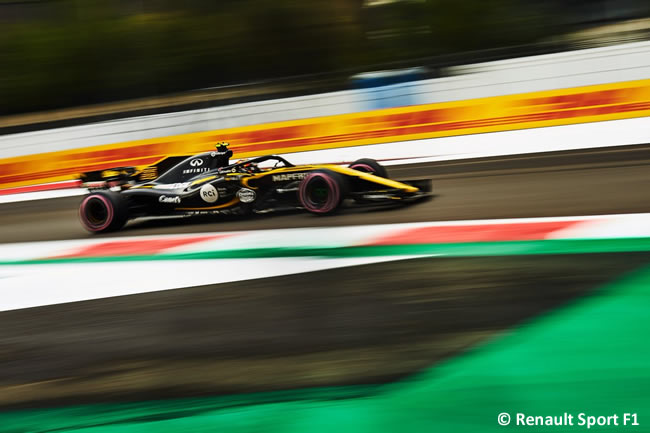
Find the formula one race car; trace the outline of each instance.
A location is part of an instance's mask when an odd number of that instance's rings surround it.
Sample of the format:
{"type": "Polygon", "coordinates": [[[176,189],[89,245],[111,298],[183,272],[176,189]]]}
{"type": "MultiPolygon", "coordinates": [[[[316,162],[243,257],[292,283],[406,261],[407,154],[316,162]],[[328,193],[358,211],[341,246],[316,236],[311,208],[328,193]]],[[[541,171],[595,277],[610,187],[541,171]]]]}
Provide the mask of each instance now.
{"type": "Polygon", "coordinates": [[[315,214],[330,214],[338,210],[346,198],[357,205],[408,203],[430,196],[431,181],[427,179],[400,182],[388,179],[386,169],[372,159],[361,159],[345,167],[337,165],[293,165],[278,155],[270,155],[229,163],[232,152],[225,143],[220,143],[214,151],[174,160],[166,159],[155,165],[138,171],[133,167],[121,167],[81,174],[82,186],[91,190],[81,203],[79,211],[82,224],[89,232],[106,232],[121,229],[129,219],[147,216],[226,214],[241,215],[289,209],[303,209],[315,214]]]}

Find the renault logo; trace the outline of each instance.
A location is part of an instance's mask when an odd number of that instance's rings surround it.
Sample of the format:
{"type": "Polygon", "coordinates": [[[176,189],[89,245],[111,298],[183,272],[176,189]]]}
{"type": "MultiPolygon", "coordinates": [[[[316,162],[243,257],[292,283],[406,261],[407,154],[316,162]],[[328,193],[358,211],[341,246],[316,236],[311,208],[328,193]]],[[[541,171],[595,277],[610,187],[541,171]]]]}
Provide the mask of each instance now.
{"type": "Polygon", "coordinates": [[[203,164],[203,160],[199,159],[194,159],[190,161],[190,165],[193,167],[197,167],[202,165],[203,164]]]}

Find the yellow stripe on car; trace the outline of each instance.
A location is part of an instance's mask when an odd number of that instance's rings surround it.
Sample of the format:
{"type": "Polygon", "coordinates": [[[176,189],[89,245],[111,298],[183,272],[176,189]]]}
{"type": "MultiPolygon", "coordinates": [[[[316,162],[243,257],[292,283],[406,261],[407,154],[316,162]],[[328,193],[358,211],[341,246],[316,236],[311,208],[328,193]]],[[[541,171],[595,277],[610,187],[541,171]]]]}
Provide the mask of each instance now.
{"type": "Polygon", "coordinates": [[[193,186],[207,181],[215,179],[218,176],[209,176],[207,177],[193,181],[190,185],[193,186]]]}
{"type": "Polygon", "coordinates": [[[238,197],[234,197],[232,200],[226,203],[220,205],[209,207],[187,208],[177,208],[174,210],[183,211],[194,211],[213,210],[228,207],[236,204],[240,201],[238,197]]]}
{"type": "Polygon", "coordinates": [[[333,165],[324,165],[320,167],[333,171],[349,176],[353,176],[374,183],[383,185],[392,188],[401,189],[407,192],[415,192],[419,191],[419,188],[400,182],[363,172],[344,167],[333,165]]]}

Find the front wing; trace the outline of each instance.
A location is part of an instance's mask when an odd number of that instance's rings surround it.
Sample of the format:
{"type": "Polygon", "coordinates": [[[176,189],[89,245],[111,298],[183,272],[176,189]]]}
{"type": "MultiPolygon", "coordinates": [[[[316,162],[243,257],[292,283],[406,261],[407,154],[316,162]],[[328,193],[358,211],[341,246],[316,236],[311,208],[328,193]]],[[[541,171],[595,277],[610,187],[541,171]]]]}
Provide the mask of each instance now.
{"type": "Polygon", "coordinates": [[[408,203],[417,201],[432,196],[432,179],[418,179],[416,180],[400,180],[399,182],[416,187],[418,191],[412,192],[399,188],[394,188],[378,190],[354,192],[349,195],[358,203],[408,203]]]}

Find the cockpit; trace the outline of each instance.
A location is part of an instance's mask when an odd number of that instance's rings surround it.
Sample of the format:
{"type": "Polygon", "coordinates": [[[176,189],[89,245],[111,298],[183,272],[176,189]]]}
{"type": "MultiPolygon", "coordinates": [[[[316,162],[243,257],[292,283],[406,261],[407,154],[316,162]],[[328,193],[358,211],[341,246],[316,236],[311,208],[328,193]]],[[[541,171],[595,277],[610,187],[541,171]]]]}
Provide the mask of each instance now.
{"type": "Polygon", "coordinates": [[[235,163],[222,168],[218,171],[226,172],[231,171],[253,173],[259,173],[271,169],[286,167],[293,167],[294,165],[290,163],[282,157],[275,155],[268,155],[249,159],[244,159],[240,160],[235,163]]]}

